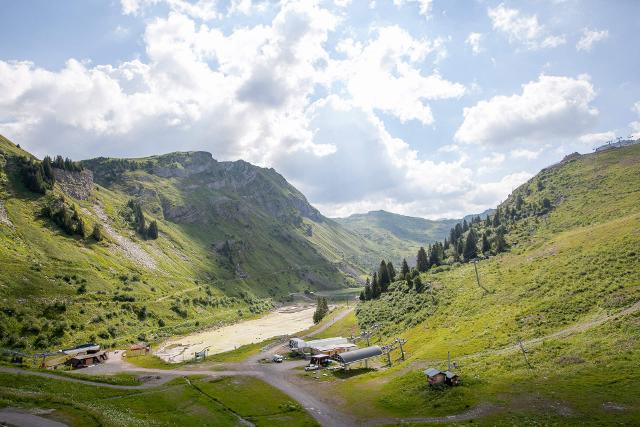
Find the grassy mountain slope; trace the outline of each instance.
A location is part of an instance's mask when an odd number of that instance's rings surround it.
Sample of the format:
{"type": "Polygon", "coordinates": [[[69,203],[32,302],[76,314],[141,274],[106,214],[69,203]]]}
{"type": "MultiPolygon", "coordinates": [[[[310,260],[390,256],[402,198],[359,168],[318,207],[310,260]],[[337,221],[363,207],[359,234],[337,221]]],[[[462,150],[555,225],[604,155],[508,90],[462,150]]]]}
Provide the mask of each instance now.
{"type": "MultiPolygon", "coordinates": [[[[415,259],[418,249],[436,241],[440,241],[447,237],[451,228],[462,220],[450,219],[430,220],[422,218],[406,216],[381,210],[360,214],[354,214],[346,218],[336,218],[335,221],[342,225],[348,230],[367,240],[375,243],[382,247],[378,252],[382,252],[388,260],[395,262],[406,258],[410,265],[415,265],[415,259]]],[[[483,218],[493,211],[489,210],[479,215],[483,218]]],[[[469,220],[475,215],[470,215],[464,218],[469,220]]]]}
{"type": "Polygon", "coordinates": [[[556,206],[547,216],[521,219],[508,226],[507,241],[512,246],[509,252],[481,261],[478,265],[480,280],[491,292],[487,294],[477,286],[473,264],[437,268],[421,277],[431,285],[422,298],[427,297],[427,303],[415,308],[410,305],[417,299],[400,291],[362,305],[358,318],[365,321],[371,313],[378,313],[378,322],[387,323],[381,342],[388,342],[397,333],[407,339],[408,359],[389,369],[357,376],[337,383],[332,391],[360,416],[436,416],[462,413],[472,407],[481,407],[486,415],[479,424],[609,424],[613,420],[622,425],[637,425],[640,421],[640,293],[640,144],[630,147],[581,156],[546,169],[514,192],[500,207],[512,206],[519,193],[527,204],[547,198],[556,206]],[[443,390],[429,389],[422,371],[431,366],[445,370],[448,351],[458,363],[463,385],[443,390]],[[523,339],[531,367],[526,362],[516,342],[523,339]]]}
{"type": "MultiPolygon", "coordinates": [[[[364,257],[344,257],[339,251],[372,251],[376,248],[321,216],[301,194],[273,170],[258,168],[244,162],[216,162],[206,153],[177,153],[136,160],[98,159],[84,162],[84,166],[94,171],[95,183],[87,183],[90,194],[84,201],[65,194],[60,180],[47,195],[36,194],[23,185],[19,158],[32,156],[2,137],[0,141],[0,283],[0,346],[7,348],[49,349],[93,340],[106,344],[128,342],[181,333],[218,323],[258,314],[272,307],[272,303],[289,293],[307,288],[332,289],[348,286],[363,270],[350,262],[364,257]],[[70,234],[43,213],[50,206],[61,203],[62,197],[70,213],[73,206],[85,225],[85,237],[70,234]],[[147,222],[157,221],[161,235],[155,240],[145,238],[131,222],[130,199],[140,202],[147,222]],[[102,225],[104,240],[98,242],[89,235],[95,223],[102,225]],[[338,251],[335,243],[343,237],[349,244],[338,251]],[[324,245],[315,243],[323,235],[324,245]]],[[[78,181],[81,175],[67,174],[69,179],[78,181]]]]}

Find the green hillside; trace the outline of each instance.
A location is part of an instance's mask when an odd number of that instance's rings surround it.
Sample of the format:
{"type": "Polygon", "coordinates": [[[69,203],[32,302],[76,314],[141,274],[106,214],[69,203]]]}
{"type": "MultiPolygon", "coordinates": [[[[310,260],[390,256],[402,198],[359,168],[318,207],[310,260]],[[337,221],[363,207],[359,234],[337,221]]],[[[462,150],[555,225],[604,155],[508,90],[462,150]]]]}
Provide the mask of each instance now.
{"type": "Polygon", "coordinates": [[[640,145],[569,158],[544,170],[513,193],[498,209],[506,213],[522,202],[521,210],[504,225],[509,251],[478,262],[479,277],[488,294],[477,285],[473,264],[441,265],[420,276],[427,289],[419,295],[403,281],[392,284],[389,292],[360,306],[356,315],[362,327],[380,321],[380,343],[387,343],[397,336],[406,337],[407,361],[398,361],[392,368],[359,375],[335,383],[332,393],[361,418],[440,416],[477,411],[476,425],[549,425],[603,424],[637,425],[640,420],[640,306],[640,145]],[[457,363],[463,385],[440,390],[429,387],[422,371],[430,366],[445,370],[448,351],[457,363]],[[551,200],[552,208],[546,214],[536,208],[545,199],[551,200]],[[517,342],[521,339],[526,350],[529,367],[517,342]]]}
{"type": "Polygon", "coordinates": [[[367,266],[366,260],[380,259],[377,247],[322,216],[302,195],[274,170],[255,167],[245,162],[217,162],[207,153],[177,153],[140,159],[95,159],[82,162],[83,172],[53,168],[56,184],[44,195],[24,186],[27,167],[36,181],[40,162],[8,140],[0,138],[0,296],[0,347],[45,349],[93,340],[106,344],[154,339],[262,313],[292,292],[308,289],[336,289],[354,284],[367,266]],[[155,221],[159,231],[157,239],[149,237],[149,227],[155,221]],[[101,241],[91,236],[97,224],[101,241]]]}
{"type": "MultiPolygon", "coordinates": [[[[360,214],[354,214],[346,218],[339,218],[333,219],[350,231],[365,239],[376,243],[383,248],[378,251],[384,254],[385,258],[395,262],[406,258],[410,265],[415,265],[416,253],[421,246],[425,247],[429,244],[443,239],[448,236],[450,229],[462,220],[451,219],[431,220],[422,218],[406,216],[381,210],[360,214]]],[[[482,218],[493,211],[489,210],[478,215],[482,218]]],[[[475,215],[470,215],[464,218],[469,220],[475,215]]]]}

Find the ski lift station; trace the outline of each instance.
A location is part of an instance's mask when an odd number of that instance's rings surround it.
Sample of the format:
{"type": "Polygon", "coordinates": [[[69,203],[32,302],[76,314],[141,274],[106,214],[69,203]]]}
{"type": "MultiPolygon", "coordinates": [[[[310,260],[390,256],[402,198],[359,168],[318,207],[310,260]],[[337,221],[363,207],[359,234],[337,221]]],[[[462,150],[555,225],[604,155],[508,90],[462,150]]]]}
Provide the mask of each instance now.
{"type": "Polygon", "coordinates": [[[365,362],[367,365],[368,360],[382,355],[383,353],[381,346],[372,346],[342,353],[335,356],[335,360],[336,360],[341,364],[343,368],[347,369],[352,364],[360,362],[365,362]]]}
{"type": "Polygon", "coordinates": [[[289,342],[289,348],[294,352],[307,355],[320,354],[328,354],[332,356],[337,354],[355,349],[357,346],[349,342],[347,338],[339,337],[328,338],[306,341],[300,338],[291,338],[289,342]]]}

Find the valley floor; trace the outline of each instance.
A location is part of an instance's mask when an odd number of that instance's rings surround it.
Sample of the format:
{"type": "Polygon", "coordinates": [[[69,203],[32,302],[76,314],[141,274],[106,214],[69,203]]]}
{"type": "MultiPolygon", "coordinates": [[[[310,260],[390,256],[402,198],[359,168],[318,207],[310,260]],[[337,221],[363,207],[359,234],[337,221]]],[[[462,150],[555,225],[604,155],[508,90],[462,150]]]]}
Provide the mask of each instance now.
{"type": "MultiPolygon", "coordinates": [[[[543,389],[527,389],[520,383],[515,383],[510,393],[505,390],[495,398],[477,401],[471,406],[456,408],[456,402],[465,401],[455,389],[441,392],[455,403],[442,409],[424,409],[424,415],[389,416],[393,411],[380,411],[380,402],[369,401],[377,395],[375,388],[400,380],[408,373],[416,372],[412,381],[426,383],[421,372],[427,362],[410,361],[398,364],[396,368],[380,370],[385,376],[367,384],[375,390],[350,389],[354,394],[348,399],[340,389],[359,376],[369,376],[371,372],[356,369],[346,374],[327,374],[305,373],[301,369],[306,361],[294,360],[279,364],[260,362],[275,352],[285,350],[272,346],[250,354],[245,360],[238,362],[207,362],[177,366],[164,365],[160,368],[142,368],[123,361],[119,354],[113,354],[108,363],[84,370],[83,374],[101,375],[122,372],[152,380],[141,385],[126,385],[99,383],[72,375],[61,376],[53,373],[27,371],[10,368],[0,368],[0,397],[5,404],[14,399],[28,407],[43,407],[27,395],[32,383],[45,380],[52,390],[64,389],[63,383],[76,384],[91,388],[98,402],[111,393],[105,390],[127,391],[136,395],[161,395],[173,387],[183,387],[191,382],[195,385],[221,381],[246,387],[247,381],[276,389],[293,399],[321,425],[330,426],[453,423],[468,421],[483,425],[528,424],[564,425],[585,423],[602,425],[605,418],[598,418],[564,400],[563,385],[559,385],[557,398],[546,397],[543,389]],[[17,380],[29,376],[29,381],[17,380]]],[[[528,349],[553,346],[553,342],[579,340],[583,334],[601,334],[616,326],[616,322],[636,322],[640,317],[640,302],[618,312],[590,319],[523,343],[528,349]]],[[[616,396],[611,396],[611,401],[602,401],[600,410],[611,417],[615,416],[620,425],[633,425],[633,419],[637,420],[639,408],[619,401],[616,396]]],[[[467,355],[457,360],[466,367],[480,363],[488,358],[492,360],[518,358],[519,347],[508,346],[489,351],[467,355]]],[[[306,336],[323,336],[334,329],[340,329],[353,323],[353,308],[345,308],[337,311],[318,327],[309,332],[306,336]]],[[[277,425],[283,419],[251,417],[244,419],[240,412],[229,412],[237,418],[230,424],[261,425],[277,425]]],[[[548,375],[549,371],[540,365],[536,354],[532,361],[540,375],[548,375]]],[[[309,425],[314,423],[299,412],[301,424],[291,425],[309,425]]],[[[468,383],[457,389],[479,388],[470,378],[468,383]]],[[[14,417],[24,410],[6,409],[14,417]]],[[[216,421],[211,425],[222,425],[218,418],[208,419],[216,421]]],[[[70,419],[65,419],[73,425],[83,425],[70,419]]],[[[29,412],[29,418],[38,414],[29,412]]],[[[442,396],[435,396],[435,400],[441,400],[442,396]]],[[[156,424],[149,418],[150,425],[156,424]]],[[[259,410],[259,403],[254,408],[259,410]]]]}

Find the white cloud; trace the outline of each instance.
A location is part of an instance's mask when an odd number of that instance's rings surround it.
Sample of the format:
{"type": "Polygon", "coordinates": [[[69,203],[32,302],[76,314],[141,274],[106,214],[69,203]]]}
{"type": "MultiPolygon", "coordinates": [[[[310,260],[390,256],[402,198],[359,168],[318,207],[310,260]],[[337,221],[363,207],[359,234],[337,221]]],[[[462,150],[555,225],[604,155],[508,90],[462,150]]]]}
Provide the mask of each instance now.
{"type": "Polygon", "coordinates": [[[498,203],[506,198],[513,190],[532,177],[533,174],[526,172],[519,172],[507,175],[498,181],[486,183],[478,185],[474,191],[469,193],[469,205],[476,207],[467,211],[469,212],[480,212],[490,207],[495,207],[498,203]]]}
{"type": "Polygon", "coordinates": [[[471,33],[470,33],[465,41],[465,43],[469,45],[470,46],[473,53],[475,55],[479,54],[482,50],[480,43],[483,36],[481,33],[473,32],[471,33]]]}
{"type": "Polygon", "coordinates": [[[606,131],[608,132],[592,133],[582,135],[578,138],[579,142],[585,145],[589,146],[597,144],[611,140],[615,138],[615,133],[612,131],[606,131]]]}
{"type": "Polygon", "coordinates": [[[596,94],[588,76],[582,75],[576,79],[568,77],[540,75],[537,81],[530,82],[522,86],[522,93],[509,96],[496,96],[488,100],[478,102],[475,106],[463,109],[464,121],[455,133],[455,140],[464,143],[474,143],[504,145],[526,142],[530,144],[542,141],[579,136],[591,127],[594,118],[598,115],[598,111],[590,105],[596,94]]]}
{"type": "Polygon", "coordinates": [[[517,159],[521,159],[532,160],[537,159],[542,152],[544,150],[540,149],[538,150],[518,149],[514,149],[510,151],[510,156],[513,158],[517,159]]]}
{"type": "Polygon", "coordinates": [[[591,51],[593,44],[608,38],[609,34],[608,30],[591,30],[584,27],[582,36],[576,45],[576,49],[579,51],[591,51]]]}
{"type": "Polygon", "coordinates": [[[479,165],[477,172],[480,176],[481,175],[498,170],[505,161],[506,157],[503,153],[494,152],[490,156],[482,157],[478,163],[479,165]]]}
{"type": "Polygon", "coordinates": [[[432,0],[393,0],[394,5],[400,7],[406,4],[411,3],[416,3],[418,7],[419,14],[427,18],[429,17],[432,6],[432,0]]]}
{"type": "MultiPolygon", "coordinates": [[[[447,80],[435,67],[446,55],[445,39],[416,38],[399,26],[373,27],[367,38],[342,39],[336,52],[327,51],[328,41],[342,20],[316,0],[288,1],[273,6],[274,17],[269,22],[223,30],[208,22],[218,13],[215,2],[188,2],[195,10],[176,0],[122,0],[122,11],[132,15],[146,14],[154,5],[168,12],[160,17],[145,16],[144,58],[113,65],[93,65],[70,58],[60,70],[47,70],[33,63],[0,61],[0,131],[41,155],[62,153],[74,157],[105,155],[146,155],[169,151],[204,149],[222,160],[242,158],[260,165],[276,167],[297,185],[327,214],[382,208],[417,216],[456,217],[490,207],[503,197],[514,177],[483,184],[458,145],[450,143],[445,162],[422,156],[403,140],[391,135],[378,115],[381,111],[403,121],[415,120],[423,124],[434,124],[430,103],[463,96],[467,90],[464,85],[447,80]]],[[[252,15],[264,2],[233,0],[225,13],[252,15]]],[[[497,168],[505,156],[495,153],[484,161],[484,168],[497,168]]]]}
{"type": "Polygon", "coordinates": [[[417,120],[424,124],[431,124],[434,120],[430,107],[425,101],[461,97],[465,92],[465,86],[445,80],[437,71],[425,76],[419,69],[429,54],[436,54],[436,59],[442,55],[443,40],[416,39],[403,29],[396,26],[376,28],[376,37],[363,44],[352,39],[344,39],[337,45],[337,51],[345,54],[346,59],[331,62],[332,79],[344,81],[348,92],[356,104],[368,110],[377,110],[393,115],[402,121],[417,120]]]}
{"type": "Polygon", "coordinates": [[[528,15],[521,14],[519,10],[506,7],[501,3],[498,7],[488,9],[488,15],[491,20],[494,29],[506,34],[510,43],[520,43],[529,49],[533,50],[545,48],[554,48],[567,42],[563,35],[554,35],[549,33],[545,26],[540,24],[536,15],[528,15]]]}

